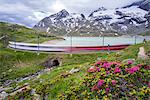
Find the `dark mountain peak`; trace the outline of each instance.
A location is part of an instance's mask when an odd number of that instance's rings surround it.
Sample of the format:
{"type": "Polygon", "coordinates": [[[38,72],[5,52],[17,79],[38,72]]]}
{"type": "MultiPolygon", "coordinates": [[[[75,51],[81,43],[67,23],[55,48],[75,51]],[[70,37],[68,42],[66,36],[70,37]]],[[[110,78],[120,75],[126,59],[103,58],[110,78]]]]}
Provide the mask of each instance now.
{"type": "Polygon", "coordinates": [[[142,1],[135,2],[131,4],[124,7],[122,8],[128,8],[133,6],[137,6],[142,9],[148,11],[150,10],[150,0],[140,0],[142,1]]]}
{"type": "Polygon", "coordinates": [[[69,12],[68,12],[64,9],[62,10],[57,13],[50,16],[52,18],[56,17],[54,18],[57,20],[67,17],[68,15],[69,17],[69,12]]]}
{"type": "Polygon", "coordinates": [[[96,11],[103,11],[108,10],[106,8],[102,7],[101,7],[96,11]]]}
{"type": "Polygon", "coordinates": [[[150,9],[150,0],[145,0],[140,4],[139,8],[143,9],[144,10],[149,11],[150,9]]]}
{"type": "Polygon", "coordinates": [[[70,14],[69,13],[67,10],[63,9],[59,12],[58,13],[70,14]]]}
{"type": "Polygon", "coordinates": [[[93,16],[93,13],[101,11],[103,11],[108,10],[106,8],[102,7],[98,8],[98,9],[93,11],[89,16],[89,17],[93,16]]]}
{"type": "Polygon", "coordinates": [[[144,0],[140,0],[142,1],[135,2],[131,4],[124,7],[122,8],[128,8],[134,6],[140,6],[141,2],[142,4],[144,0]]]}

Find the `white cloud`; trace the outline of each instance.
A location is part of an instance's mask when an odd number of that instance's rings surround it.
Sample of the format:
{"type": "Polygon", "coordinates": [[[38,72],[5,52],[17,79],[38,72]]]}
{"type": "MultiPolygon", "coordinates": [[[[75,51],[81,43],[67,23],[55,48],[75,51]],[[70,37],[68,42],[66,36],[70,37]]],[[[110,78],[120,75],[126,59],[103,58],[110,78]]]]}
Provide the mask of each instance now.
{"type": "Polygon", "coordinates": [[[65,7],[65,3],[64,5],[60,0],[56,0],[52,5],[52,9],[56,12],[57,12],[63,9],[68,9],[65,7]]]}

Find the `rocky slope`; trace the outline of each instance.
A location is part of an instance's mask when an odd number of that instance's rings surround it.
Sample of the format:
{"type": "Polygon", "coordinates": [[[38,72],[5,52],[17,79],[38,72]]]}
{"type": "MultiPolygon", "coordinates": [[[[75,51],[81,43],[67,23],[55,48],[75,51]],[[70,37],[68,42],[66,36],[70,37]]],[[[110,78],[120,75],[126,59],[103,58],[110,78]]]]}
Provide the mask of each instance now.
{"type": "Polygon", "coordinates": [[[146,30],[148,30],[149,22],[150,24],[150,19],[149,17],[150,13],[148,13],[150,8],[150,1],[148,0],[144,0],[142,1],[133,3],[133,4],[125,6],[125,7],[113,9],[107,9],[103,7],[101,7],[98,9],[94,11],[87,17],[86,18],[83,14],[71,13],[70,13],[65,10],[63,10],[57,13],[43,19],[36,25],[35,24],[34,28],[46,31],[50,33],[57,33],[61,35],[63,35],[70,31],[72,31],[72,33],[77,33],[73,35],[101,35],[104,33],[109,35],[128,34],[136,34],[144,32],[146,30]]]}

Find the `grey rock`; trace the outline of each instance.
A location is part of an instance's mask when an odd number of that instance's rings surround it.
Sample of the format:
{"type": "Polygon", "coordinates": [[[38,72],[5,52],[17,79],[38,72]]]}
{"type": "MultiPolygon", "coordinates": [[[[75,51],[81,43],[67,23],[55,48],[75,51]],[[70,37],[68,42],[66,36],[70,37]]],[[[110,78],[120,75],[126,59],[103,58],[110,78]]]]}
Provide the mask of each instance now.
{"type": "Polygon", "coordinates": [[[76,69],[72,68],[69,72],[71,74],[75,73],[80,71],[80,69],[76,69]]]}
{"type": "Polygon", "coordinates": [[[16,95],[16,94],[24,91],[25,90],[30,89],[30,86],[28,84],[27,86],[19,87],[18,89],[14,90],[15,91],[9,94],[9,95],[13,96],[11,95],[16,95]]]}
{"type": "Polygon", "coordinates": [[[36,94],[34,94],[33,100],[41,100],[40,97],[41,99],[40,95],[36,94]]]}
{"type": "Polygon", "coordinates": [[[147,10],[145,11],[149,11],[150,9],[150,1],[148,0],[144,0],[140,5],[139,7],[142,9],[147,10]]]}
{"type": "Polygon", "coordinates": [[[3,91],[3,92],[0,93],[0,100],[4,100],[8,95],[8,93],[7,93],[3,91]]]}
{"type": "Polygon", "coordinates": [[[147,18],[148,23],[149,24],[147,24],[149,28],[150,26],[150,10],[149,13],[145,15],[146,20],[147,18]]]}
{"type": "Polygon", "coordinates": [[[36,90],[34,89],[31,90],[31,95],[32,95],[36,94],[36,90]]]}

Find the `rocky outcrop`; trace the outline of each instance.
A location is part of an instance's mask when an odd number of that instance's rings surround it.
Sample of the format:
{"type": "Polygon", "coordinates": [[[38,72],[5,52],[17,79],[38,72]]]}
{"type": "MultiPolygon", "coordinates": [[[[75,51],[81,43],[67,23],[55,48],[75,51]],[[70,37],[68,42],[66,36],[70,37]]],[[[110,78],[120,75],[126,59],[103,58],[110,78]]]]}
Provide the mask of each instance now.
{"type": "Polygon", "coordinates": [[[68,27],[73,28],[78,27],[76,26],[80,27],[86,20],[85,16],[83,14],[71,13],[70,13],[65,10],[63,10],[55,14],[51,15],[50,16],[43,19],[36,25],[33,27],[36,29],[44,30],[48,32],[52,33],[56,32],[55,33],[61,30],[61,32],[64,32],[65,34],[68,27]]]}
{"type": "Polygon", "coordinates": [[[150,10],[150,0],[143,0],[145,1],[141,2],[140,7],[139,5],[140,8],[145,10],[148,11],[150,10]]]}
{"type": "Polygon", "coordinates": [[[150,10],[149,13],[145,15],[146,20],[147,18],[148,23],[146,24],[149,26],[146,26],[150,28],[150,10]]]}

